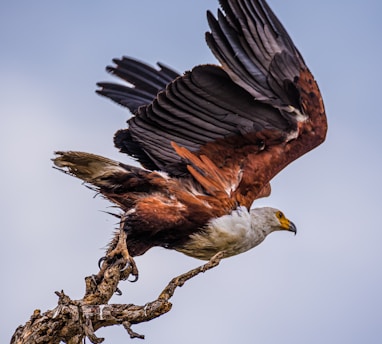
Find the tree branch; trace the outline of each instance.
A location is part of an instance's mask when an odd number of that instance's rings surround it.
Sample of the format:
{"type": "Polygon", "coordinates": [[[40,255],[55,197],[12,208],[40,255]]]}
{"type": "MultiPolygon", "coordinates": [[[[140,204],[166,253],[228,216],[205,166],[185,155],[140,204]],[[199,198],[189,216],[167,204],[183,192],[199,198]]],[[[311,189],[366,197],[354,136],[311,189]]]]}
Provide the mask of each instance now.
{"type": "Polygon", "coordinates": [[[223,257],[223,253],[218,254],[205,264],[172,279],[160,294],[156,300],[149,302],[142,306],[131,304],[107,304],[114,293],[118,291],[118,283],[128,278],[130,274],[137,277],[138,273],[134,262],[127,251],[125,233],[121,227],[118,236],[118,241],[114,248],[109,250],[97,275],[85,277],[86,291],[82,300],[71,300],[63,291],[55,293],[59,296],[57,307],[42,314],[36,309],[27,323],[17,328],[11,340],[11,344],[24,344],[41,343],[58,344],[62,342],[70,344],[80,344],[86,336],[94,344],[103,342],[104,338],[98,338],[95,334],[98,328],[122,324],[131,338],[145,338],[131,329],[132,325],[152,320],[170,311],[173,304],[169,302],[177,287],[183,286],[185,282],[199,274],[208,270],[218,265],[223,257]]]}

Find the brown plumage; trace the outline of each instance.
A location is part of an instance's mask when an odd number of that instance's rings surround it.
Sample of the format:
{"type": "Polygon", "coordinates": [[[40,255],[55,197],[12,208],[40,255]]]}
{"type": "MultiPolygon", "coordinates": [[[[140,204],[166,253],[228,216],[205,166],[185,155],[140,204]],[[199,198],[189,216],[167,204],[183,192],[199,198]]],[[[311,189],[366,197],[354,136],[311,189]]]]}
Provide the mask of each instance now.
{"type": "Polygon", "coordinates": [[[117,132],[114,139],[116,147],[138,160],[145,169],[130,166],[91,154],[78,152],[58,152],[54,162],[58,167],[90,184],[107,198],[119,206],[124,211],[124,227],[127,233],[127,245],[132,256],[140,255],[155,245],[177,250],[197,258],[208,259],[217,251],[225,251],[227,256],[237,254],[255,246],[274,230],[296,230],[294,226],[280,211],[270,208],[249,210],[254,200],[270,195],[270,180],[290,163],[324,141],[327,125],[323,102],[317,84],[286,31],[264,0],[220,0],[222,11],[218,11],[217,20],[209,11],[207,16],[211,31],[206,34],[206,41],[221,65],[199,65],[181,76],[160,63],[158,70],[131,58],[114,59],[115,66],[106,69],[130,84],[99,83],[100,88],[97,92],[129,108],[133,115],[128,121],[128,128],[117,132]]]}

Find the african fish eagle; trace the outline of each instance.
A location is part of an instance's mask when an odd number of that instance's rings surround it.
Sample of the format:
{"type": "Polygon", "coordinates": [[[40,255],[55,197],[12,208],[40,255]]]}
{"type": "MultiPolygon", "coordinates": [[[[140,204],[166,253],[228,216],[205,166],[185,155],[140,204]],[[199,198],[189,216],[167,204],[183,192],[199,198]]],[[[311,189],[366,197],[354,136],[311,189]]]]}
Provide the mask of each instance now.
{"type": "Polygon", "coordinates": [[[134,115],[127,121],[128,128],[117,131],[114,138],[115,146],[140,162],[143,169],[92,154],[73,151],[57,151],[53,164],[67,173],[83,180],[122,210],[122,225],[127,237],[126,244],[131,257],[141,255],[155,245],[176,250],[190,256],[206,260],[221,251],[226,258],[248,250],[262,242],[270,232],[282,230],[296,232],[296,226],[279,210],[268,207],[251,209],[252,201],[270,195],[270,181],[280,171],[293,161],[322,143],[326,137],[327,123],[322,97],[315,80],[288,34],[265,0],[220,0],[221,9],[215,17],[207,11],[210,31],[206,33],[206,42],[221,65],[204,64],[199,65],[181,75],[161,63],[155,68],[129,57],[113,60],[114,65],[107,67],[107,71],[124,80],[128,84],[100,83],[97,92],[128,108],[134,115]]]}

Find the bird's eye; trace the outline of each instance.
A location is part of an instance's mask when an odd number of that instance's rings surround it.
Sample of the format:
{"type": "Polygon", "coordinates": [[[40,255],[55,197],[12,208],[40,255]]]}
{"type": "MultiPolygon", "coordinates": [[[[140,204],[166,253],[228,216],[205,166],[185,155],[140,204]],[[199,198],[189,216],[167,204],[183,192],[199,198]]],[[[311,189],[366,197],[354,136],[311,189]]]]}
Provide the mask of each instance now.
{"type": "Polygon", "coordinates": [[[280,219],[282,219],[284,216],[282,212],[280,211],[277,212],[277,217],[280,219]]]}

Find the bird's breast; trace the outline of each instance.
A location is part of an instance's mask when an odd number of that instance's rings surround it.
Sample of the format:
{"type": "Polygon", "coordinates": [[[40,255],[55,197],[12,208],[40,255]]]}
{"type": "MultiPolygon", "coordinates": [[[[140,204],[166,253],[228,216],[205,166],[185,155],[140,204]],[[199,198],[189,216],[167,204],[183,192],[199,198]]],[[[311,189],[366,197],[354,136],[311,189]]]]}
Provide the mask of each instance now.
{"type": "Polygon", "coordinates": [[[203,229],[191,235],[188,241],[181,247],[176,248],[176,250],[193,257],[204,260],[208,260],[214,256],[217,252],[224,252],[225,257],[233,256],[246,251],[260,244],[265,238],[264,233],[258,228],[252,226],[250,214],[245,207],[240,207],[229,214],[210,220],[203,229]]]}

